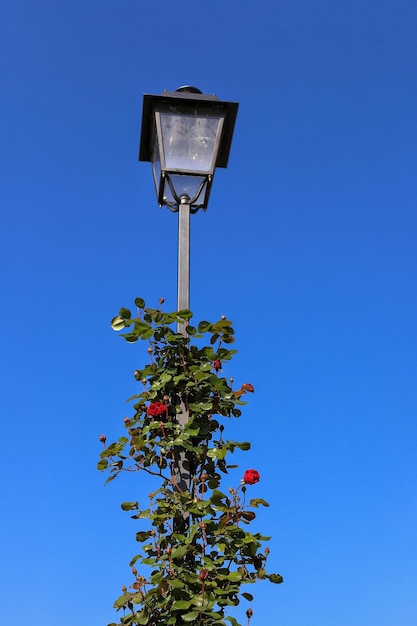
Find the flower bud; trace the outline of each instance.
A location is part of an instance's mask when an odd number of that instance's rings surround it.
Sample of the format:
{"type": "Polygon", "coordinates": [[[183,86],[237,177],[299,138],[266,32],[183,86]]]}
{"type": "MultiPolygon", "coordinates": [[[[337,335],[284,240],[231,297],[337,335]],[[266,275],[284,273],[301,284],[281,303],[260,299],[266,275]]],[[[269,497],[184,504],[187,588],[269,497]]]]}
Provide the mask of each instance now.
{"type": "Polygon", "coordinates": [[[152,354],[153,351],[151,347],[150,346],[147,350],[148,353],[151,354],[152,354]]]}
{"type": "Polygon", "coordinates": [[[226,316],[224,315],[222,315],[221,318],[222,320],[226,320],[226,316]]]}
{"type": "Polygon", "coordinates": [[[169,396],[165,394],[163,397],[164,402],[168,402],[169,400],[169,396]]]}
{"type": "Polygon", "coordinates": [[[137,570],[134,566],[132,569],[132,573],[135,577],[137,574],[137,570]]]}
{"type": "Polygon", "coordinates": [[[100,442],[102,442],[104,445],[106,442],[106,435],[102,434],[102,436],[101,434],[99,438],[100,442]]]}
{"type": "Polygon", "coordinates": [[[128,424],[130,420],[129,419],[128,417],[124,417],[124,423],[127,424],[128,424]]]}
{"type": "Polygon", "coordinates": [[[268,556],[270,552],[270,550],[267,546],[264,551],[265,555],[268,556]]]}
{"type": "Polygon", "coordinates": [[[134,372],[134,376],[136,380],[139,380],[140,379],[140,375],[138,371],[136,369],[134,372]]]}
{"type": "Polygon", "coordinates": [[[202,581],[206,580],[208,576],[208,572],[206,570],[202,569],[199,574],[199,577],[201,581],[202,581]]]}
{"type": "Polygon", "coordinates": [[[252,609],[250,607],[246,612],[246,614],[249,620],[252,617],[253,613],[252,609]]]}
{"type": "Polygon", "coordinates": [[[162,305],[164,303],[164,299],[162,296],[159,300],[159,304],[162,305]]]}
{"type": "Polygon", "coordinates": [[[123,585],[121,589],[124,594],[127,590],[126,586],[123,585]]]}

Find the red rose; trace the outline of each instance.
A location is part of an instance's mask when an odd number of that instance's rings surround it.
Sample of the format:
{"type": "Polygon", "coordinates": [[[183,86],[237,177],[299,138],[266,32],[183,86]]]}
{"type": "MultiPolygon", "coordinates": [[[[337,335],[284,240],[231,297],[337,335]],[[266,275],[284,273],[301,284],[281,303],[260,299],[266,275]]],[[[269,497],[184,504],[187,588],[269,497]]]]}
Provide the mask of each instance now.
{"type": "Polygon", "coordinates": [[[147,415],[149,415],[153,417],[160,417],[164,415],[164,416],[168,417],[168,408],[164,403],[160,402],[154,402],[156,403],[151,403],[148,407],[147,411],[147,415]]]}
{"type": "Polygon", "coordinates": [[[242,480],[243,483],[251,485],[255,484],[260,481],[260,475],[258,471],[253,469],[250,469],[245,471],[244,476],[242,480]]]}
{"type": "Polygon", "coordinates": [[[221,361],[218,359],[217,359],[213,361],[213,366],[216,371],[219,371],[221,368],[221,361]]]}

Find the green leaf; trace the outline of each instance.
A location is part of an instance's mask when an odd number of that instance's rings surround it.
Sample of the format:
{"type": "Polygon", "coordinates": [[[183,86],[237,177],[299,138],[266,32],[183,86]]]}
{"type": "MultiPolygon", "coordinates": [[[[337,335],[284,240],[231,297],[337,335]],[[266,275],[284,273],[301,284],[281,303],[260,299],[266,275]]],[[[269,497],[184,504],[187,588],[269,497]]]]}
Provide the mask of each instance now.
{"type": "Polygon", "coordinates": [[[250,450],[251,446],[250,442],[242,442],[240,443],[236,443],[236,446],[240,449],[244,451],[250,450]]]}
{"type": "Polygon", "coordinates": [[[119,316],[117,316],[112,319],[111,324],[113,330],[118,331],[126,327],[123,319],[119,316]]]}
{"type": "Polygon", "coordinates": [[[138,502],[122,502],[121,505],[122,510],[126,511],[137,510],[138,508],[138,502]]]}
{"type": "Polygon", "coordinates": [[[244,511],[242,512],[241,513],[241,517],[245,520],[250,522],[251,521],[256,517],[255,513],[252,511],[244,511]]]}
{"type": "Polygon", "coordinates": [[[177,316],[184,320],[187,320],[191,319],[192,315],[193,315],[191,311],[187,309],[182,310],[178,311],[177,316]]]}
{"type": "Polygon", "coordinates": [[[253,602],[253,598],[252,594],[245,592],[244,591],[241,595],[247,600],[251,602],[252,600],[253,602]]]}
{"type": "Polygon", "coordinates": [[[138,542],[142,542],[146,540],[151,536],[152,532],[153,531],[140,531],[136,533],[136,541],[138,542]]]}
{"type": "Polygon", "coordinates": [[[199,611],[193,611],[182,615],[181,617],[182,621],[187,622],[191,622],[195,620],[199,617],[199,611]]]}
{"type": "Polygon", "coordinates": [[[125,308],[121,308],[119,312],[119,315],[124,319],[130,319],[131,317],[131,312],[129,309],[125,308]]]}
{"type": "Polygon", "coordinates": [[[124,594],[121,596],[116,600],[114,604],[114,608],[120,608],[127,604],[127,603],[130,599],[130,595],[126,594],[124,594]]]}
{"type": "Polygon", "coordinates": [[[145,308],[145,301],[141,298],[137,297],[135,300],[135,303],[136,307],[141,309],[145,308]]]}
{"type": "Polygon", "coordinates": [[[242,575],[238,572],[230,572],[227,577],[231,582],[238,582],[242,580],[242,575]]]}
{"type": "Polygon", "coordinates": [[[201,333],[207,332],[211,330],[212,326],[212,325],[210,322],[202,320],[198,325],[198,332],[201,333]]]}
{"type": "Polygon", "coordinates": [[[186,555],[187,550],[187,546],[183,545],[176,548],[172,551],[172,555],[171,555],[173,559],[181,558],[186,555]]]}
{"type": "Polygon", "coordinates": [[[172,609],[186,609],[190,608],[191,605],[192,607],[192,602],[187,600],[178,600],[174,602],[172,606],[172,609]]]}
{"type": "Polygon", "coordinates": [[[122,335],[127,342],[132,343],[138,341],[138,336],[132,333],[128,333],[122,335]]]}
{"type": "Polygon", "coordinates": [[[136,331],[140,333],[142,333],[145,331],[150,329],[151,328],[149,324],[140,320],[135,320],[134,325],[136,331]]]}
{"type": "Polygon", "coordinates": [[[282,583],[284,579],[283,578],[281,575],[277,574],[270,574],[268,577],[271,582],[277,584],[278,584],[282,583]]]}
{"type": "Polygon", "coordinates": [[[257,508],[260,505],[264,505],[262,506],[268,507],[270,506],[268,502],[261,498],[254,498],[256,499],[251,499],[249,505],[257,508]]]}
{"type": "Polygon", "coordinates": [[[107,459],[102,459],[98,462],[97,467],[97,469],[101,471],[105,470],[107,468],[109,463],[108,463],[107,459]]]}

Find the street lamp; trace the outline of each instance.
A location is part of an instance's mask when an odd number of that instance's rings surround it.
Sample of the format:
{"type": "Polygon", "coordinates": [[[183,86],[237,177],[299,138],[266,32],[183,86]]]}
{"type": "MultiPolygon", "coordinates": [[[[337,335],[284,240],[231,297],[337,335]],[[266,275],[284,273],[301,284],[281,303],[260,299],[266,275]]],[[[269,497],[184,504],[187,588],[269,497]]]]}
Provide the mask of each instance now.
{"type": "MultiPolygon", "coordinates": [[[[189,309],[190,239],[190,213],[195,213],[201,208],[206,211],[216,166],[226,168],[238,107],[237,103],[220,101],[217,96],[202,94],[200,90],[194,87],[184,86],[173,92],[164,91],[161,95],[144,95],[139,161],[151,161],[157,197],[160,206],[166,205],[172,212],[179,212],[178,250],[178,279],[177,310],[189,309]]],[[[184,325],[179,325],[179,332],[185,333],[184,325]]]]}
{"type": "MultiPolygon", "coordinates": [[[[216,95],[204,95],[198,88],[186,86],[171,92],[166,91],[161,95],[144,95],[139,161],[151,161],[157,197],[160,206],[166,205],[171,211],[179,213],[177,310],[190,309],[190,214],[195,213],[201,208],[206,211],[216,166],[226,168],[229,154],[238,107],[237,103],[220,101],[216,95]]],[[[176,447],[173,473],[177,487],[182,492],[190,491],[191,481],[190,454],[180,447],[176,447]]],[[[178,423],[183,426],[189,421],[187,411],[182,401],[180,412],[177,416],[178,423]]],[[[179,322],[177,330],[186,336],[185,324],[179,322]]]]}

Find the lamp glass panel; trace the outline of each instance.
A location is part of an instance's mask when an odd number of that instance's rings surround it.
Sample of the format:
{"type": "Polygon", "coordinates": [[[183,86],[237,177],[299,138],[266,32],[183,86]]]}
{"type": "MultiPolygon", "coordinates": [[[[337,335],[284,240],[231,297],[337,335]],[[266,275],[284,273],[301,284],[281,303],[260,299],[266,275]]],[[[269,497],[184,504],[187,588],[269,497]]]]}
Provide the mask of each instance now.
{"type": "Polygon", "coordinates": [[[153,153],[152,158],[152,167],[154,179],[157,195],[159,198],[159,189],[161,178],[161,166],[160,159],[158,142],[154,141],[153,153]]]}
{"type": "MultiPolygon", "coordinates": [[[[175,174],[168,174],[174,188],[176,194],[179,199],[182,196],[188,196],[191,200],[195,197],[202,183],[206,181],[206,176],[191,176],[175,174]]],[[[165,181],[164,195],[164,199],[169,200],[167,201],[174,204],[177,202],[174,198],[168,183],[169,182],[165,181]]],[[[207,184],[205,184],[202,189],[199,197],[195,201],[196,205],[204,202],[207,184]]]]}
{"type": "Polygon", "coordinates": [[[199,112],[191,113],[165,112],[161,111],[160,116],[164,157],[164,164],[167,170],[194,171],[210,174],[214,171],[216,156],[215,151],[219,144],[218,137],[222,129],[223,113],[203,113],[199,112]]]}

